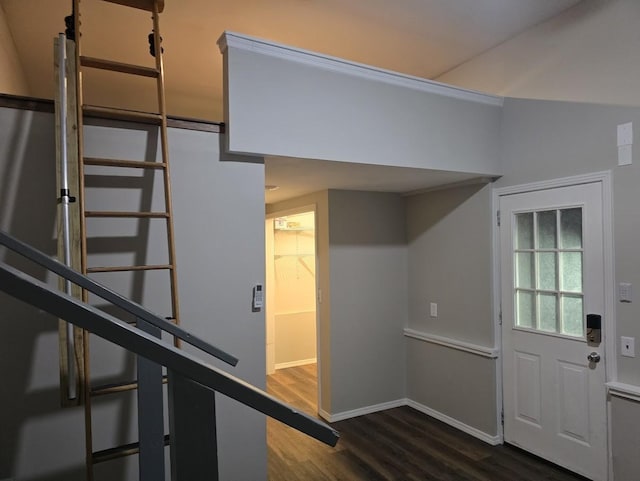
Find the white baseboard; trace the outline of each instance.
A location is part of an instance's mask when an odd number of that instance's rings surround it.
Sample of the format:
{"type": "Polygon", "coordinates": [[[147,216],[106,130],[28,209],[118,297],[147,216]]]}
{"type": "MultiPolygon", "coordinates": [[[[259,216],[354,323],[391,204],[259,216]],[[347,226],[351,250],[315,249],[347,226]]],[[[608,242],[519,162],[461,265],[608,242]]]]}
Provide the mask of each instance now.
{"type": "Polygon", "coordinates": [[[502,438],[498,435],[491,435],[475,428],[426,406],[410,399],[405,398],[378,404],[343,412],[332,414],[320,409],[319,414],[325,421],[332,423],[376,412],[403,406],[407,406],[445,423],[459,430],[477,438],[491,445],[497,445],[502,444],[502,438]]]}
{"type": "Polygon", "coordinates": [[[445,423],[485,442],[491,445],[497,445],[501,444],[501,439],[499,435],[491,435],[466,424],[456,419],[450,417],[442,413],[410,399],[406,399],[406,405],[445,423]]]}
{"type": "Polygon", "coordinates": [[[317,362],[317,358],[309,358],[311,359],[306,359],[287,362],[275,364],[275,368],[276,370],[283,369],[300,366],[316,363],[317,362]]]}
{"type": "Polygon", "coordinates": [[[397,400],[378,404],[356,409],[354,410],[346,411],[334,414],[330,414],[320,408],[319,413],[322,418],[330,423],[336,422],[360,416],[373,413],[406,405],[406,399],[399,399],[397,400]]]}

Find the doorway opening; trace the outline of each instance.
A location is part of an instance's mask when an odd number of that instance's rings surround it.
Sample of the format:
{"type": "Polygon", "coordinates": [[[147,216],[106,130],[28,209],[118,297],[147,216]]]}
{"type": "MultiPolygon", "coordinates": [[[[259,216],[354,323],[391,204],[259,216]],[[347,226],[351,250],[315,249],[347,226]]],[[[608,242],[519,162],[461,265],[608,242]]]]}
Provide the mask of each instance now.
{"type": "Polygon", "coordinates": [[[273,214],[268,217],[265,224],[266,266],[266,369],[268,390],[274,395],[313,415],[318,413],[318,316],[316,298],[317,289],[316,252],[316,217],[313,208],[302,211],[273,214]]]}

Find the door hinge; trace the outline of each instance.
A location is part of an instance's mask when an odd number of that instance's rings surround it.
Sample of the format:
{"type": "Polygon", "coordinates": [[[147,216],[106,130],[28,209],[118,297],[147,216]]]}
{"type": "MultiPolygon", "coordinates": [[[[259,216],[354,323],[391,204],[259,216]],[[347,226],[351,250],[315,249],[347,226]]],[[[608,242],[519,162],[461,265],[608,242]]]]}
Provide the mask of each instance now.
{"type": "Polygon", "coordinates": [[[502,410],[501,413],[501,425],[504,426],[504,410],[502,410]]]}
{"type": "Polygon", "coordinates": [[[501,213],[499,210],[496,212],[497,226],[501,226],[501,213]]]}
{"type": "Polygon", "coordinates": [[[500,307],[499,314],[499,325],[502,325],[503,321],[502,310],[500,307]]]}

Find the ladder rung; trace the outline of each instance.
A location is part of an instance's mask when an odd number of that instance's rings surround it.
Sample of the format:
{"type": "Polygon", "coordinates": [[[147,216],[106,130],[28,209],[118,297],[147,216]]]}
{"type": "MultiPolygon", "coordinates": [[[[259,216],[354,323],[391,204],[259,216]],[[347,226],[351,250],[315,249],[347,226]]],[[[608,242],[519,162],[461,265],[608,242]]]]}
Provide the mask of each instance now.
{"type": "Polygon", "coordinates": [[[89,273],[116,272],[136,271],[157,270],[169,270],[173,269],[173,265],[142,265],[140,266],[123,266],[103,267],[99,267],[87,268],[85,272],[89,273]]]}
{"type": "MultiPolygon", "coordinates": [[[[118,383],[114,383],[97,386],[91,389],[91,396],[98,396],[112,394],[129,391],[137,389],[138,385],[138,381],[132,381],[130,382],[118,383]]],[[[167,384],[168,380],[166,374],[162,379],[162,384],[167,384]]]]}
{"type": "MultiPolygon", "coordinates": [[[[99,451],[92,453],[92,462],[96,464],[131,455],[139,453],[139,442],[135,442],[124,445],[99,451]]],[[[169,435],[164,435],[164,445],[166,446],[170,444],[170,439],[169,435]]]]}
{"type": "Polygon", "coordinates": [[[144,10],[148,11],[153,12],[153,4],[157,2],[158,8],[158,12],[161,13],[164,9],[164,0],[105,0],[105,1],[144,10]]]}
{"type": "Polygon", "coordinates": [[[140,66],[92,57],[81,56],[80,59],[81,65],[86,67],[106,70],[135,75],[154,78],[158,78],[159,74],[158,69],[142,66],[140,66]]]}
{"type": "Polygon", "coordinates": [[[163,169],[167,167],[167,164],[162,162],[135,161],[131,160],[105,159],[101,158],[84,158],[84,164],[87,165],[130,168],[151,169],[163,169]]]}
{"type": "Polygon", "coordinates": [[[115,383],[102,385],[91,388],[91,396],[98,396],[117,393],[122,392],[133,390],[137,388],[137,380],[132,382],[124,383],[115,383]]]}
{"type": "Polygon", "coordinates": [[[85,115],[118,120],[131,121],[144,121],[151,122],[158,125],[162,123],[162,115],[155,113],[135,111],[130,110],[96,106],[83,105],[83,111],[85,115]]]}
{"type": "Polygon", "coordinates": [[[109,211],[85,211],[85,217],[91,217],[114,218],[168,218],[169,214],[166,212],[131,212],[109,211]]]}

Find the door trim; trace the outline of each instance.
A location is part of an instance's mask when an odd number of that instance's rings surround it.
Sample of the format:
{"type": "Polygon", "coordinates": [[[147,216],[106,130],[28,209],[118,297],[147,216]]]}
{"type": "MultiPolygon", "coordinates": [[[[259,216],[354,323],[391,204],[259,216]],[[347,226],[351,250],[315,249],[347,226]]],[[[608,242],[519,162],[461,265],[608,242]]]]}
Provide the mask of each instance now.
{"type": "MultiPolygon", "coordinates": [[[[503,350],[500,315],[501,305],[500,251],[500,233],[497,220],[501,197],[509,195],[591,183],[600,183],[602,188],[603,237],[604,261],[604,329],[607,334],[605,340],[606,371],[605,375],[607,384],[617,380],[617,369],[615,308],[613,222],[613,210],[611,180],[611,170],[587,174],[554,179],[493,189],[492,204],[493,222],[492,237],[493,253],[493,293],[494,329],[495,343],[502,361],[503,357],[503,350]]],[[[504,443],[504,433],[501,418],[503,397],[502,362],[497,362],[495,367],[496,371],[496,410],[498,423],[497,430],[501,443],[504,443]]],[[[610,417],[607,412],[607,427],[608,463],[609,479],[613,479],[612,469],[611,434],[610,417]]]]}
{"type": "Polygon", "coordinates": [[[321,311],[318,299],[318,292],[321,280],[322,273],[318,263],[319,253],[318,228],[319,227],[318,212],[318,207],[316,203],[304,205],[276,211],[265,214],[265,221],[269,221],[278,217],[313,212],[314,216],[314,236],[315,252],[316,270],[315,274],[316,322],[316,358],[315,360],[317,368],[317,412],[321,413],[322,386],[322,367],[321,346],[322,340],[320,327],[322,322],[321,311]]]}

